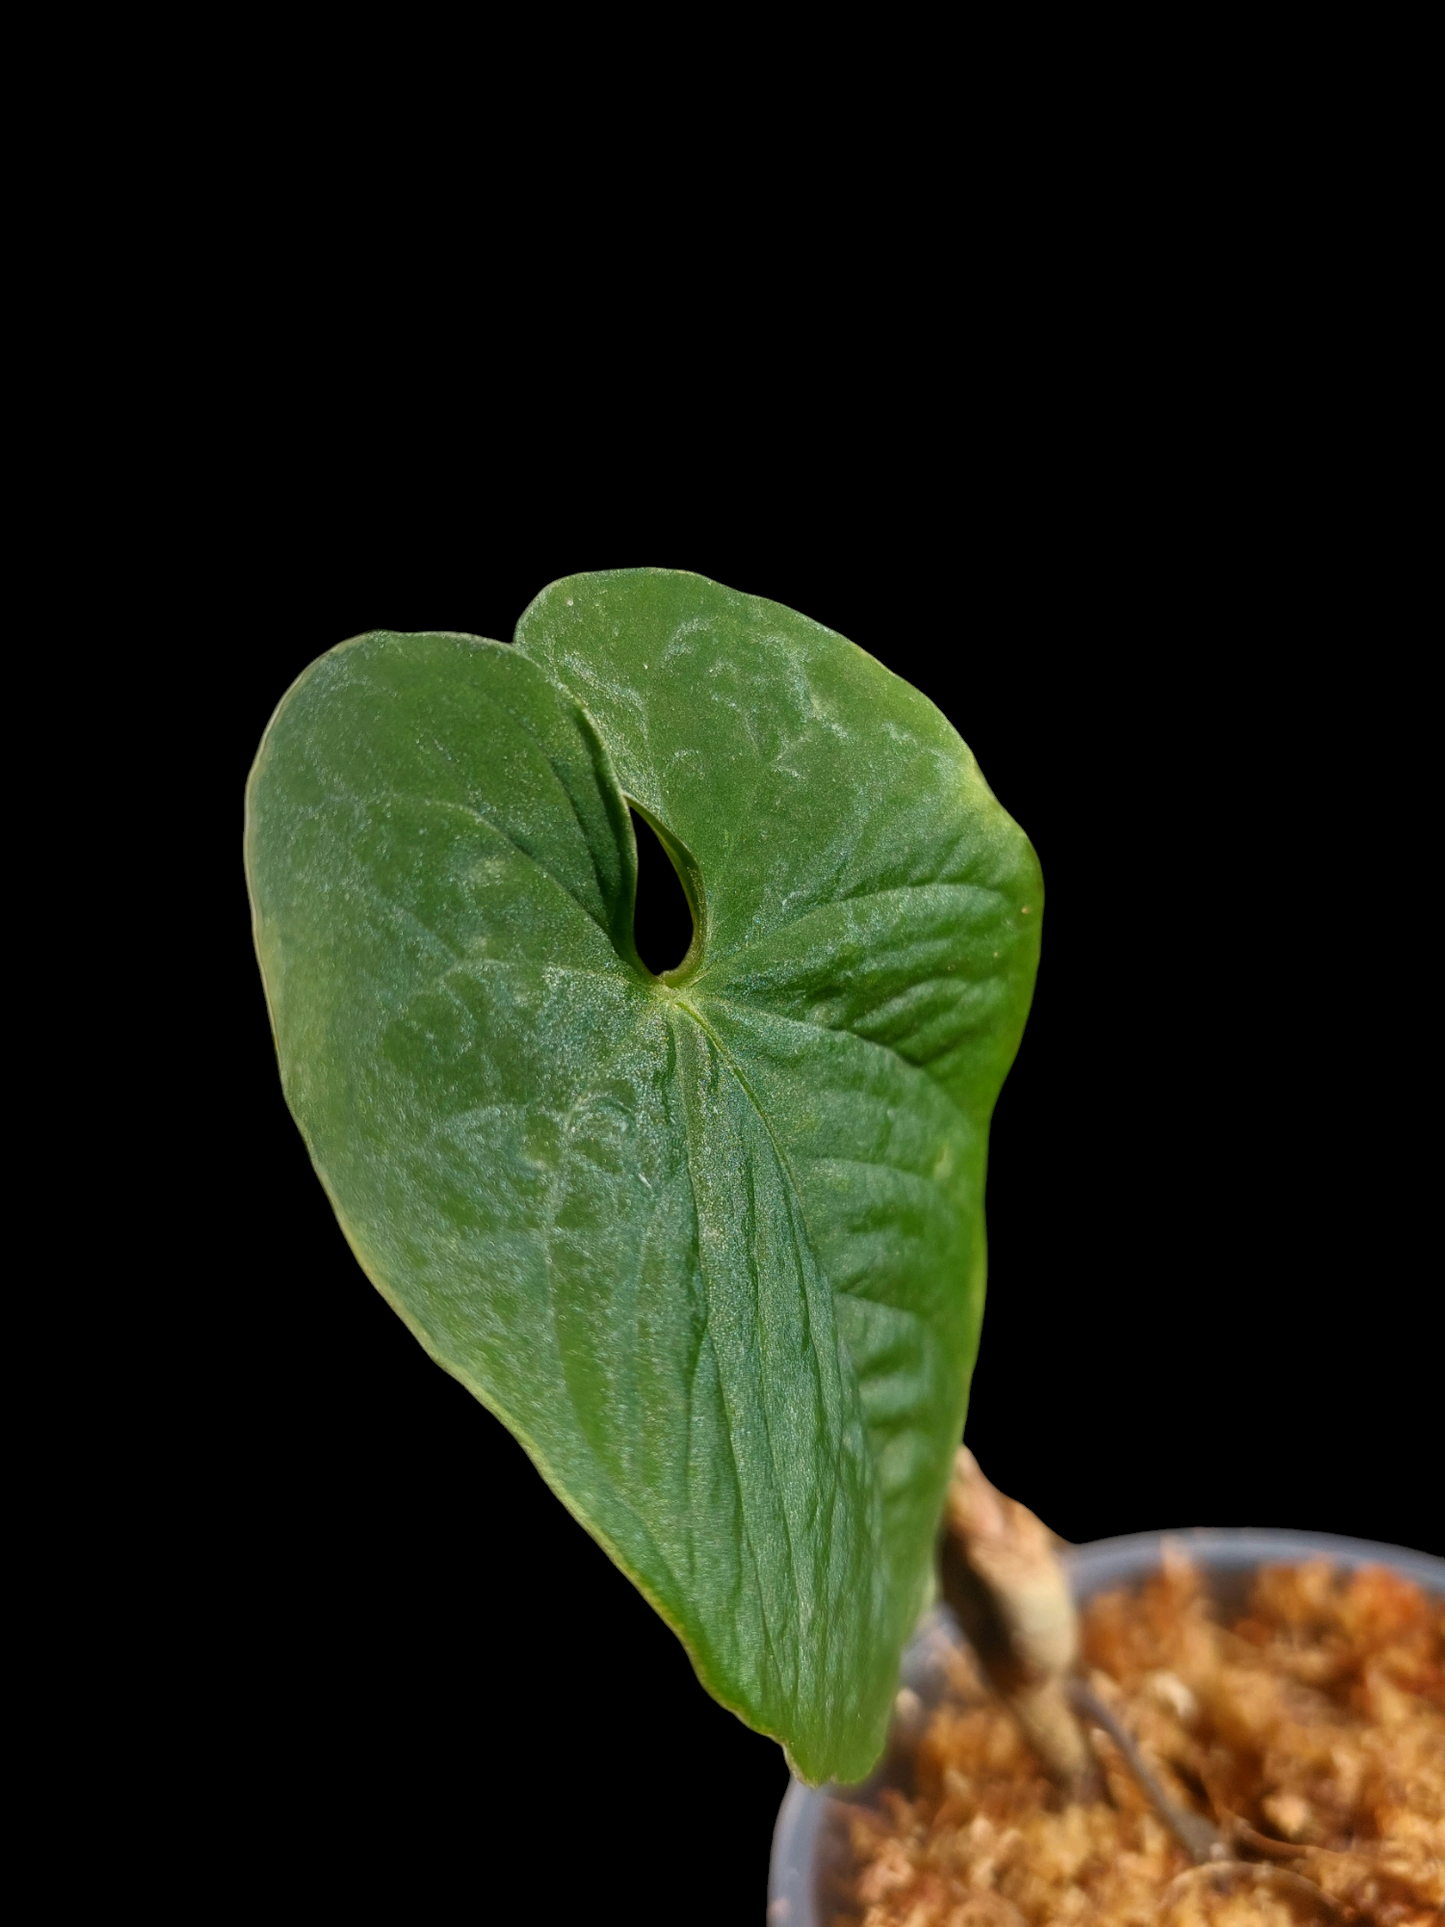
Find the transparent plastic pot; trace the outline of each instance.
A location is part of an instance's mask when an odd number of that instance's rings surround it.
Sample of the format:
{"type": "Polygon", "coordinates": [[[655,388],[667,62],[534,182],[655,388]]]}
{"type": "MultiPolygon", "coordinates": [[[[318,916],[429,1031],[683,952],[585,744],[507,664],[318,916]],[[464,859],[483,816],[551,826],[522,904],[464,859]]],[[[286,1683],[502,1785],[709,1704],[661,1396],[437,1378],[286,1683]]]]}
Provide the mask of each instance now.
{"type": "MultiPolygon", "coordinates": [[[[1365,1565],[1385,1565],[1445,1598],[1445,1560],[1397,1547],[1319,1533],[1287,1531],[1200,1529],[1133,1534],[1070,1548],[1063,1556],[1077,1602],[1082,1604],[1099,1592],[1136,1584],[1158,1569],[1165,1540],[1186,1550],[1206,1575],[1213,1596],[1222,1611],[1242,1610],[1254,1572],[1262,1565],[1294,1563],[1321,1556],[1347,1571],[1365,1565]]],[[[842,1826],[829,1824],[835,1789],[807,1787],[795,1779],[788,1785],[775,1828],[769,1882],[768,1927],[823,1927],[817,1896],[820,1881],[832,1858],[845,1850],[842,1826]]],[[[940,1656],[959,1636],[951,1617],[941,1610],[925,1617],[904,1656],[900,1684],[913,1690],[926,1711],[941,1699],[946,1682],[940,1656]]],[[[846,1789],[849,1802],[867,1801],[898,1772],[895,1755],[861,1786],[846,1789]]]]}

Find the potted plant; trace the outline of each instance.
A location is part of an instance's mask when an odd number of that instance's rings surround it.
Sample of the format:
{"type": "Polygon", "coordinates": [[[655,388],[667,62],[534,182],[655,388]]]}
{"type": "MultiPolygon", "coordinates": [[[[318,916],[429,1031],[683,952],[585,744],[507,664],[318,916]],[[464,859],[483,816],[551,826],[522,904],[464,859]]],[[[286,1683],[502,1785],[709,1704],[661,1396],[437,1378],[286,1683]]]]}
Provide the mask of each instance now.
{"type": "MultiPolygon", "coordinates": [[[[801,1780],[861,1782],[885,1749],[903,1655],[934,1590],[936,1541],[963,1423],[984,1298],[983,1184],[990,1114],[1021,1037],[1037,964],[1043,892],[1036,858],[951,726],[925,698],[842,637],[787,609],[678,571],[633,570],[565,578],[531,603],[510,645],[452,633],[365,635],[320,657],[286,693],[262,741],[248,790],[247,857],[257,944],[288,1101],[360,1265],[430,1354],[512,1430],[554,1491],[673,1627],[709,1692],[782,1745],[801,1780]],[[693,938],[675,966],[654,973],[637,952],[637,823],[657,836],[687,896],[693,938]]],[[[961,1527],[950,1540],[969,1571],[982,1556],[961,1527]]]]}

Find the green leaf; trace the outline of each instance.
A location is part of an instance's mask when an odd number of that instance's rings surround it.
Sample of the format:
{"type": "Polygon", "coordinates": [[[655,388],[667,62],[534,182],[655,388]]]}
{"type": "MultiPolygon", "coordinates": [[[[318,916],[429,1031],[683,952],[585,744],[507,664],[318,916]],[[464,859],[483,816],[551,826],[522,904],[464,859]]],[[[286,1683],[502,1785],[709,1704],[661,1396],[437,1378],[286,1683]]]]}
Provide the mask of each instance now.
{"type": "Polygon", "coordinates": [[[949,1462],[962,1427],[984,1296],[983,1184],[989,1114],[1020,1037],[1035,975],[1042,896],[1036,860],[952,728],[925,698],[843,638],[780,606],[683,573],[642,570],[566,578],[530,605],[510,646],[452,634],[370,634],[322,656],[290,690],[267,731],[249,786],[247,851],[257,939],[288,1100],[360,1264],[430,1353],[512,1429],[556,1492],[679,1633],[707,1689],[756,1728],[778,1737],[805,1778],[860,1778],[881,1748],[900,1652],[923,1600],[949,1462]],[[636,866],[628,800],[656,827],[690,895],[698,935],[682,967],[659,980],[639,962],[631,936],[636,866]]]}

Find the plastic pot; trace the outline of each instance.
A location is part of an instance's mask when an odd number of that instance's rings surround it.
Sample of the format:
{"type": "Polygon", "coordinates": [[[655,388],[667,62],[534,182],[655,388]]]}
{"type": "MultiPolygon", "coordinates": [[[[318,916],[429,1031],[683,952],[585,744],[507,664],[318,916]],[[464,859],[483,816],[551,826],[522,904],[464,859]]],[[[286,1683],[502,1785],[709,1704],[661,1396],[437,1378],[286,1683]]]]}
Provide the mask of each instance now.
{"type": "MultiPolygon", "coordinates": [[[[1282,1531],[1201,1529],[1192,1531],[1139,1533],[1070,1548],[1063,1556],[1075,1597],[1081,1605],[1097,1593],[1140,1582],[1158,1568],[1166,1539],[1186,1550],[1205,1574],[1212,1594],[1224,1613],[1243,1609],[1253,1574],[1263,1564],[1296,1564],[1321,1555],[1345,1570],[1373,1563],[1389,1566],[1433,1594],[1445,1597],[1445,1560],[1401,1548],[1319,1533],[1282,1531]]],[[[769,1884],[768,1927],[821,1927],[816,1894],[825,1855],[838,1850],[839,1836],[828,1826],[832,1789],[813,1789],[793,1779],[782,1803],[774,1833],[769,1884]]],[[[945,1682],[938,1655],[959,1637],[950,1616],[938,1611],[927,1616],[904,1656],[901,1680],[929,1708],[941,1698],[945,1682]]],[[[890,1769],[886,1762],[862,1788],[848,1788],[848,1798],[856,1802],[885,1783],[890,1769]]]]}

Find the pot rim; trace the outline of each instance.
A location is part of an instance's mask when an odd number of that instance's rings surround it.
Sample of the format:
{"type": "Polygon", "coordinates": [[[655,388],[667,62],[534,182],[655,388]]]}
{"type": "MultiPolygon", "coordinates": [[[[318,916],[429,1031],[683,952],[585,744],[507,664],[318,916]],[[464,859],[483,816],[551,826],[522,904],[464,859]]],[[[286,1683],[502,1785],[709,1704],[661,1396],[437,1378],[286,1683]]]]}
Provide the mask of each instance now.
{"type": "MultiPolygon", "coordinates": [[[[1248,1572],[1260,1565],[1325,1556],[1349,1571],[1370,1564],[1386,1564],[1429,1592],[1445,1598],[1445,1560],[1418,1550],[1322,1532],[1283,1529],[1208,1527],[1138,1532],[1066,1547],[1061,1556],[1078,1600],[1141,1576],[1157,1564],[1166,1542],[1191,1553],[1206,1570],[1217,1575],[1248,1572]]],[[[782,1802],[774,1831],[768,1892],[767,1927],[818,1927],[813,1891],[813,1876],[818,1837],[834,1786],[810,1787],[793,1777],[782,1802]]],[[[928,1667],[930,1645],[946,1635],[938,1613],[925,1615],[904,1656],[902,1677],[928,1667]]]]}

